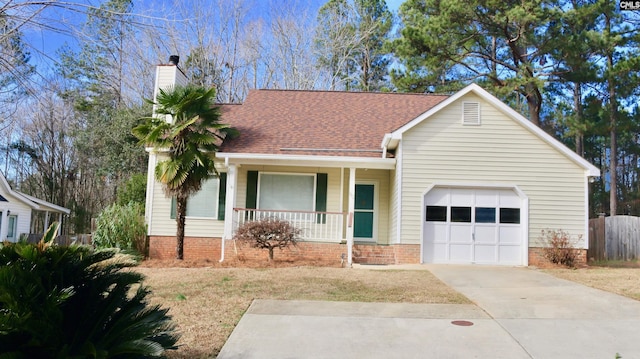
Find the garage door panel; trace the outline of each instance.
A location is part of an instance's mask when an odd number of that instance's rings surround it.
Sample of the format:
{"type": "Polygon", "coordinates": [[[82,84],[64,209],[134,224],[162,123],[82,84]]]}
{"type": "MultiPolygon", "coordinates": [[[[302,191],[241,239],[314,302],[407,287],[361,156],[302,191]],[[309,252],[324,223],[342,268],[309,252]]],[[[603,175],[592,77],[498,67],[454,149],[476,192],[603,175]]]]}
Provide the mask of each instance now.
{"type": "Polygon", "coordinates": [[[468,206],[473,203],[474,196],[475,192],[473,189],[458,189],[450,191],[450,195],[451,200],[450,202],[451,206],[468,206]]]}
{"type": "Polygon", "coordinates": [[[470,263],[472,259],[472,246],[465,244],[451,244],[449,248],[450,248],[450,253],[449,260],[453,262],[460,263],[470,263]]]}
{"type": "Polygon", "coordinates": [[[489,226],[484,226],[476,225],[475,230],[475,243],[480,244],[497,244],[497,229],[495,225],[489,226]]]}
{"type": "Polygon", "coordinates": [[[495,191],[491,190],[476,190],[475,205],[481,207],[497,207],[499,203],[498,202],[498,196],[495,191]]]}
{"type": "Polygon", "coordinates": [[[521,253],[520,246],[509,246],[499,245],[499,259],[498,264],[511,265],[518,265],[522,264],[521,259],[521,253]]]}
{"type": "Polygon", "coordinates": [[[450,243],[465,243],[469,244],[472,243],[472,229],[471,225],[462,224],[450,224],[450,243]]]}
{"type": "Polygon", "coordinates": [[[441,189],[434,189],[428,193],[426,197],[426,203],[433,205],[441,205],[446,206],[449,202],[449,191],[441,189]]]}
{"type": "Polygon", "coordinates": [[[443,243],[447,243],[447,234],[448,230],[447,229],[448,225],[445,223],[431,223],[427,222],[425,226],[425,241],[431,243],[438,242],[443,243]]]}
{"type": "Polygon", "coordinates": [[[447,255],[448,244],[433,243],[433,263],[447,263],[448,261],[448,253],[447,255]]]}
{"type": "Polygon", "coordinates": [[[520,217],[522,200],[514,190],[483,188],[441,188],[433,189],[425,195],[426,215],[424,219],[423,258],[424,262],[441,263],[471,263],[517,265],[522,264],[522,251],[523,241],[520,217]]]}
{"type": "Polygon", "coordinates": [[[520,245],[521,241],[521,232],[519,226],[499,226],[499,243],[501,244],[520,245]]]}
{"type": "Polygon", "coordinates": [[[495,245],[477,245],[473,247],[475,252],[474,259],[474,263],[489,264],[497,263],[497,250],[495,245]]]}

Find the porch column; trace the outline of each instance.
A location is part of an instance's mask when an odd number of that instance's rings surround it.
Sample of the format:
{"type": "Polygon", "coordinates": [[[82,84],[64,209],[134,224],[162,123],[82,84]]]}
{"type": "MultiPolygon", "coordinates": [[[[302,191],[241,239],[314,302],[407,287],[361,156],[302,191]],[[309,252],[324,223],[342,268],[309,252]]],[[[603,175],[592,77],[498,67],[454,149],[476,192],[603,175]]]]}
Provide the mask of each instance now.
{"type": "Polygon", "coordinates": [[[63,214],[61,211],[58,215],[58,221],[59,225],[57,231],[57,235],[59,236],[61,235],[61,231],[63,223],[63,214]]]}
{"type": "Polygon", "coordinates": [[[45,233],[47,230],[49,226],[50,217],[50,213],[49,211],[45,211],[45,215],[44,226],[42,233],[45,233]]]}
{"type": "Polygon", "coordinates": [[[351,267],[352,265],[353,248],[354,236],[354,222],[355,200],[355,182],[356,168],[349,168],[349,181],[348,204],[348,208],[347,229],[346,233],[347,241],[347,248],[348,266],[351,267]]]}
{"type": "Polygon", "coordinates": [[[5,209],[1,212],[0,221],[0,242],[5,241],[7,237],[8,224],[7,211],[9,210],[5,209]]]}
{"type": "Polygon", "coordinates": [[[228,165],[226,189],[225,206],[224,233],[221,242],[221,255],[220,262],[224,261],[225,245],[226,240],[232,239],[233,235],[233,217],[234,213],[233,208],[235,207],[236,199],[237,171],[237,165],[228,165]]]}

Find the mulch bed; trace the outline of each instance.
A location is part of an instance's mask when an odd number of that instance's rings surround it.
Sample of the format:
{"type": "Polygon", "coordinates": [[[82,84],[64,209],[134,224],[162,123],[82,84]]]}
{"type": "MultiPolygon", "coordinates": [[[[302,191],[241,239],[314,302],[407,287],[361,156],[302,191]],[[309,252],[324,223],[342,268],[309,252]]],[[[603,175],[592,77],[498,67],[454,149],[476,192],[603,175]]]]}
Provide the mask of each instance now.
{"type": "Polygon", "coordinates": [[[268,259],[260,260],[250,260],[228,259],[221,263],[216,260],[200,259],[202,260],[177,260],[175,259],[169,260],[147,259],[142,261],[139,266],[149,268],[202,268],[206,267],[213,268],[276,268],[299,267],[330,267],[339,268],[342,266],[334,260],[330,262],[311,258],[300,258],[293,260],[278,259],[276,258],[270,262],[268,259]]]}

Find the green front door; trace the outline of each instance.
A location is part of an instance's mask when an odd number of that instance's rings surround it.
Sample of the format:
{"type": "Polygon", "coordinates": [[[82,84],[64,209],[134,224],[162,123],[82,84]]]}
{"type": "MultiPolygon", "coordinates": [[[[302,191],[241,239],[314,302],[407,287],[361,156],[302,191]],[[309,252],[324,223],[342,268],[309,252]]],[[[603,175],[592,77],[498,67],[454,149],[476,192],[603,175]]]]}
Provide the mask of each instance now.
{"type": "Polygon", "coordinates": [[[354,237],[362,239],[373,239],[374,217],[374,185],[370,184],[356,184],[355,189],[355,201],[354,224],[354,237]]]}

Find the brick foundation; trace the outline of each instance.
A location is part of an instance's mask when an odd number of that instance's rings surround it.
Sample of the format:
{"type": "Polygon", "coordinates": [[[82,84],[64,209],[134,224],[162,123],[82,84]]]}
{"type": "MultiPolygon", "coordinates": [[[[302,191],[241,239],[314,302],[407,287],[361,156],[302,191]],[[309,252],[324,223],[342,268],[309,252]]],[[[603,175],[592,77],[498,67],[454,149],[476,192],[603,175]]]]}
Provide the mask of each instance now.
{"type": "MultiPolygon", "coordinates": [[[[363,264],[407,264],[420,263],[420,245],[392,245],[354,244],[353,251],[353,262],[363,264]]],[[[347,247],[345,243],[300,242],[296,245],[282,250],[275,249],[275,257],[282,260],[310,259],[339,264],[347,261],[347,247]]],[[[221,251],[221,238],[186,237],[184,243],[184,260],[200,260],[219,261],[221,251]]],[[[164,236],[150,236],[149,241],[149,255],[151,259],[169,260],[175,258],[176,237],[164,236]]],[[[268,255],[266,250],[258,249],[229,240],[225,244],[225,258],[242,260],[263,259],[268,255]]]]}
{"type": "MultiPolygon", "coordinates": [[[[420,264],[420,244],[412,244],[382,245],[360,243],[353,246],[353,262],[361,264],[389,265],[394,264],[420,264]]],[[[345,243],[300,242],[296,245],[282,250],[275,249],[275,257],[282,260],[310,259],[328,263],[340,264],[347,261],[347,248],[345,243]]],[[[219,261],[221,251],[221,239],[208,237],[186,237],[184,244],[184,260],[200,260],[219,261]]],[[[165,236],[150,236],[149,241],[149,258],[165,260],[175,258],[175,237],[165,236]]],[[[249,247],[230,240],[225,243],[225,258],[242,260],[265,259],[268,251],[249,247]]],[[[555,266],[544,257],[544,249],[540,247],[531,247],[529,251],[528,259],[530,266],[543,267],[550,267],[555,266]]],[[[587,251],[583,249],[575,249],[578,253],[576,260],[576,267],[584,266],[587,262],[587,251]]]]}
{"type": "MultiPolygon", "coordinates": [[[[550,267],[554,267],[558,265],[552,263],[545,257],[544,248],[540,247],[530,247],[528,253],[528,260],[529,266],[534,266],[542,268],[550,267]]],[[[573,249],[577,254],[575,262],[575,267],[582,267],[587,265],[587,249],[573,249]]]]}

